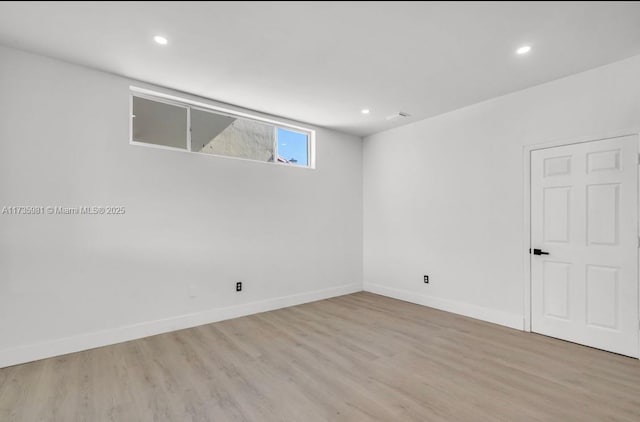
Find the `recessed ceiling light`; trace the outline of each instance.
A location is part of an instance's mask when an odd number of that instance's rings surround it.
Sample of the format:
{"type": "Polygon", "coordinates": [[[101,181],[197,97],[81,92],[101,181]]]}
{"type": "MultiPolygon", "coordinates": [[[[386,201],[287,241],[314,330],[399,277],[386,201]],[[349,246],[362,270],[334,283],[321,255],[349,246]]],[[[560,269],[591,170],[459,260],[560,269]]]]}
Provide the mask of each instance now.
{"type": "Polygon", "coordinates": [[[522,46],[516,50],[516,53],[520,55],[526,54],[526,53],[530,52],[531,48],[530,46],[526,45],[524,46],[522,46]]]}
{"type": "Polygon", "coordinates": [[[362,114],[366,114],[365,115],[370,113],[370,110],[368,109],[362,109],[361,112],[362,114]]]}
{"type": "Polygon", "coordinates": [[[162,45],[166,45],[168,42],[167,38],[158,35],[154,37],[154,41],[159,44],[162,45]]]}

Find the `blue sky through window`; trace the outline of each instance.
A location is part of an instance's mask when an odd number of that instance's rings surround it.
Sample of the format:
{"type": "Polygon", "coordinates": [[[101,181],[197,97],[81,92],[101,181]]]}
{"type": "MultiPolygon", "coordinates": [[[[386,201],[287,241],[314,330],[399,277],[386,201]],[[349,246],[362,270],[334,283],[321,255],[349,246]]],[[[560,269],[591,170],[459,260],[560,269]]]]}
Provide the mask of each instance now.
{"type": "Polygon", "coordinates": [[[278,148],[278,154],[280,157],[290,161],[295,160],[294,164],[304,166],[308,166],[308,135],[303,133],[291,131],[283,128],[277,128],[278,148]]]}

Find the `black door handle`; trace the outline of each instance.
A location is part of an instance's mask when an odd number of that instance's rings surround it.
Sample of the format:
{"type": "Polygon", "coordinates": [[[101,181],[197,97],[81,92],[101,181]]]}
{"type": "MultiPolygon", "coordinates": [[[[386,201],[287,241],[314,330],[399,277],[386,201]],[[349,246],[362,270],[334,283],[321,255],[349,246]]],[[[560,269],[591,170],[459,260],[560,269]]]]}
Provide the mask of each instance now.
{"type": "MultiPolygon", "coordinates": [[[[533,254],[536,255],[549,255],[549,253],[547,252],[545,252],[540,249],[533,249],[533,254]]],[[[531,250],[530,248],[530,252],[531,254],[531,250]]]]}

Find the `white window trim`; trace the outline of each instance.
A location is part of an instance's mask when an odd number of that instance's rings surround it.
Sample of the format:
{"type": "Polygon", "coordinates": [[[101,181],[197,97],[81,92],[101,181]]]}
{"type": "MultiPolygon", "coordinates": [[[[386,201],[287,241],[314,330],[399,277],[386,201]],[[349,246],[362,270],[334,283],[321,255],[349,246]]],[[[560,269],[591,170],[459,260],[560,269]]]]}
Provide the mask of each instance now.
{"type": "Polygon", "coordinates": [[[130,124],[129,143],[133,145],[200,154],[223,158],[255,162],[304,169],[316,169],[315,154],[315,130],[308,128],[287,123],[278,120],[267,118],[190,99],[134,86],[130,86],[130,107],[129,118],[130,124]],[[199,110],[266,123],[274,126],[275,136],[275,143],[278,144],[277,131],[278,127],[295,132],[304,134],[308,136],[307,155],[308,166],[283,163],[277,162],[277,145],[274,149],[274,162],[266,162],[252,159],[205,153],[191,150],[191,131],[190,112],[191,108],[199,110]],[[139,97],[176,106],[187,108],[187,149],[134,141],[133,136],[133,97],[139,97]]]}

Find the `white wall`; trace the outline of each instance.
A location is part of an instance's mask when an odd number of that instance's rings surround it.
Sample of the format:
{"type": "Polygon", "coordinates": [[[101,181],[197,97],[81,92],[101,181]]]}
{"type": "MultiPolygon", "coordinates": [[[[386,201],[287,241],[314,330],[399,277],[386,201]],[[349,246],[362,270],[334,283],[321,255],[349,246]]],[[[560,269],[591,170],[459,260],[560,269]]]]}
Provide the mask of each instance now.
{"type": "Polygon", "coordinates": [[[561,140],[585,140],[640,127],[640,56],[478,104],[443,115],[364,138],[364,287],[368,290],[519,328],[523,327],[523,252],[525,248],[523,230],[523,146],[561,140]],[[423,274],[431,275],[430,284],[423,284],[423,274]]]}
{"type": "Polygon", "coordinates": [[[126,215],[98,216],[22,216],[0,215],[0,367],[7,365],[234,316],[361,290],[362,282],[362,139],[317,127],[317,169],[312,170],[129,145],[129,80],[38,56],[0,47],[0,207],[28,205],[46,206],[115,205],[126,207],[126,215]],[[235,293],[235,281],[244,281],[244,292],[235,293]],[[196,295],[190,298],[190,285],[196,295]]]}
{"type": "Polygon", "coordinates": [[[287,305],[360,290],[364,271],[365,289],[520,328],[523,316],[523,205],[523,146],[559,140],[586,139],[640,126],[640,56],[366,138],[363,148],[361,139],[317,127],[317,170],[310,170],[128,145],[128,85],[149,86],[116,76],[0,47],[0,205],[120,205],[126,207],[125,216],[0,216],[0,367],[12,364],[287,305]],[[238,295],[233,287],[241,279],[246,290],[238,295]],[[422,274],[430,274],[431,284],[422,284],[422,274]]]}

